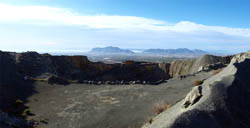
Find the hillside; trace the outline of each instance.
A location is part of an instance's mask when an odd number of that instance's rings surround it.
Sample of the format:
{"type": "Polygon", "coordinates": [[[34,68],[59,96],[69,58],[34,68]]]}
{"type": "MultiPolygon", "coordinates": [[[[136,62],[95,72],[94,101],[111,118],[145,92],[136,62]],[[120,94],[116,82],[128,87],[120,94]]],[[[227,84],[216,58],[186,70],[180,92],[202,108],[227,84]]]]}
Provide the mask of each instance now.
{"type": "Polygon", "coordinates": [[[249,119],[250,115],[248,112],[250,107],[249,100],[250,94],[249,96],[250,83],[249,79],[250,75],[250,52],[246,53],[239,54],[233,57],[230,64],[218,74],[213,76],[206,80],[204,82],[201,86],[195,87],[189,92],[185,98],[169,109],[159,115],[153,119],[152,124],[146,124],[143,128],[178,128],[182,127],[189,128],[226,128],[237,128],[235,127],[248,128],[250,125],[250,121],[249,119]],[[198,87],[200,88],[198,92],[196,91],[198,87]]]}

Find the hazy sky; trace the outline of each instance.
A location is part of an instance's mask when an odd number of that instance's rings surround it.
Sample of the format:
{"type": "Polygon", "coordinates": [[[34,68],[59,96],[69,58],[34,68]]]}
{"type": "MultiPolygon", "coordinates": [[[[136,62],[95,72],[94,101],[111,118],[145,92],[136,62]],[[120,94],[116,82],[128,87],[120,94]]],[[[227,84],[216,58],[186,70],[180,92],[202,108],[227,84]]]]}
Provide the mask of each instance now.
{"type": "Polygon", "coordinates": [[[141,49],[152,48],[181,48],[200,49],[212,51],[220,50],[230,52],[240,52],[250,50],[250,0],[0,0],[0,50],[17,51],[25,51],[30,50],[34,51],[47,52],[73,51],[80,52],[89,50],[94,47],[115,46],[123,48],[137,48],[141,49]]]}

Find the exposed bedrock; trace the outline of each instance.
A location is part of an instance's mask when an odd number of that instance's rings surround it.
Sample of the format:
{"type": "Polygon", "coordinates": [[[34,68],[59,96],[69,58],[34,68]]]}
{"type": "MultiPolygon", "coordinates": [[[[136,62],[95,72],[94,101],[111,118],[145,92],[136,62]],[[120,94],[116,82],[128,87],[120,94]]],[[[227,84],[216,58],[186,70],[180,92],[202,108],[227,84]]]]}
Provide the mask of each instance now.
{"type": "MultiPolygon", "coordinates": [[[[229,64],[232,57],[231,56],[227,56],[223,57],[219,56],[207,55],[205,55],[201,57],[195,61],[194,62],[189,72],[189,73],[193,73],[197,72],[200,67],[204,66],[208,66],[214,64],[220,63],[224,65],[225,65],[229,64]]],[[[217,67],[220,68],[222,67],[217,67]]]]}
{"type": "Polygon", "coordinates": [[[169,74],[171,77],[176,77],[181,75],[185,75],[189,74],[190,71],[194,62],[196,61],[194,60],[176,60],[172,62],[171,62],[169,74]]]}
{"type": "Polygon", "coordinates": [[[123,63],[113,64],[107,64],[100,62],[90,62],[86,56],[54,56],[47,54],[39,54],[35,52],[18,53],[2,52],[0,54],[1,66],[0,83],[2,84],[14,81],[18,78],[32,77],[33,78],[44,79],[54,75],[64,79],[81,81],[85,80],[94,81],[145,81],[154,82],[168,79],[172,77],[176,77],[180,75],[185,75],[192,74],[204,69],[215,69],[223,67],[230,62],[231,57],[221,57],[209,55],[206,55],[198,59],[190,60],[177,60],[172,62],[171,64],[167,63],[146,63],[130,61],[127,61],[123,63]]]}
{"type": "Polygon", "coordinates": [[[250,89],[250,52],[246,53],[239,54],[233,57],[230,64],[219,73],[204,81],[201,87],[200,95],[195,89],[196,87],[188,94],[186,98],[179,102],[169,109],[154,118],[152,124],[147,124],[142,127],[153,128],[216,128],[238,128],[236,127],[245,128],[250,128],[250,114],[249,110],[250,106],[250,101],[249,103],[250,95],[249,91],[250,89]],[[187,102],[190,105],[186,105],[187,102]]]}
{"type": "Polygon", "coordinates": [[[172,77],[176,77],[181,75],[185,75],[192,74],[196,73],[200,71],[207,71],[219,69],[226,66],[228,64],[229,64],[232,57],[233,56],[225,56],[225,57],[209,55],[205,55],[197,59],[187,60],[176,60],[172,62],[170,67],[169,74],[172,77]],[[206,69],[208,70],[205,70],[206,69]]]}
{"type": "Polygon", "coordinates": [[[16,68],[15,59],[9,54],[11,53],[1,52],[0,50],[0,83],[3,85],[7,85],[5,84],[12,83],[14,80],[15,82],[16,76],[16,68]]]}
{"type": "Polygon", "coordinates": [[[37,79],[45,79],[52,75],[58,76],[58,78],[62,78],[70,80],[76,80],[80,81],[84,80],[99,81],[145,81],[150,81],[152,82],[171,78],[169,77],[169,68],[170,64],[164,63],[146,63],[130,61],[127,61],[123,63],[113,64],[107,64],[100,62],[90,62],[86,56],[52,56],[48,54],[39,54],[35,52],[17,53],[1,52],[0,54],[1,64],[0,69],[1,67],[0,82],[1,84],[8,83],[12,81],[16,81],[17,76],[22,79],[34,78],[37,79]]]}

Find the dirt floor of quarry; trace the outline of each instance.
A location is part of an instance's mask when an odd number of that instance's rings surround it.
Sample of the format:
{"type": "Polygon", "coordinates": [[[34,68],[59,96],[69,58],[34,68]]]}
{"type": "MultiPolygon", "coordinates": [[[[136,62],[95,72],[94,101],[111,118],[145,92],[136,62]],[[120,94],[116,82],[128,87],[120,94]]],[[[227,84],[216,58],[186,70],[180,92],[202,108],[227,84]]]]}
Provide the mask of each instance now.
{"type": "Polygon", "coordinates": [[[163,102],[167,104],[174,104],[184,98],[194,85],[192,84],[196,80],[204,80],[211,76],[211,72],[203,72],[193,76],[189,76],[185,78],[174,78],[169,80],[165,83],[158,85],[95,85],[73,84],[67,86],[57,85],[50,85],[44,82],[36,82],[34,86],[37,93],[29,97],[26,104],[34,115],[28,118],[38,120],[44,119],[48,120],[48,124],[40,124],[40,128],[140,128],[150,117],[154,116],[153,109],[156,104],[163,102]]]}

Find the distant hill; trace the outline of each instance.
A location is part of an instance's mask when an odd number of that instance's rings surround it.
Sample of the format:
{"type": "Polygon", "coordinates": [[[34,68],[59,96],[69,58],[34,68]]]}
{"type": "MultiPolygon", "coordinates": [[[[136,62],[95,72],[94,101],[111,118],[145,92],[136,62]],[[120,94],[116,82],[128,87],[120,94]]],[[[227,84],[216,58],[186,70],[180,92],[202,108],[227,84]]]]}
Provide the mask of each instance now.
{"type": "Polygon", "coordinates": [[[173,54],[177,54],[190,55],[200,55],[208,53],[202,50],[196,49],[192,50],[185,48],[179,48],[177,49],[148,49],[143,51],[143,53],[158,54],[169,54],[169,55],[173,54]]]}
{"type": "Polygon", "coordinates": [[[134,54],[134,52],[130,50],[118,48],[119,47],[107,46],[109,47],[99,48],[93,48],[90,52],[90,53],[94,53],[107,54],[134,54]]]}
{"type": "Polygon", "coordinates": [[[149,55],[147,54],[154,55],[160,55],[177,56],[200,56],[206,54],[208,54],[208,52],[201,50],[197,49],[191,50],[186,48],[170,49],[151,49],[141,50],[138,52],[135,51],[137,50],[127,49],[122,49],[118,47],[108,46],[109,47],[99,48],[94,48],[88,53],[95,54],[135,54],[139,53],[141,55],[149,55]]]}

